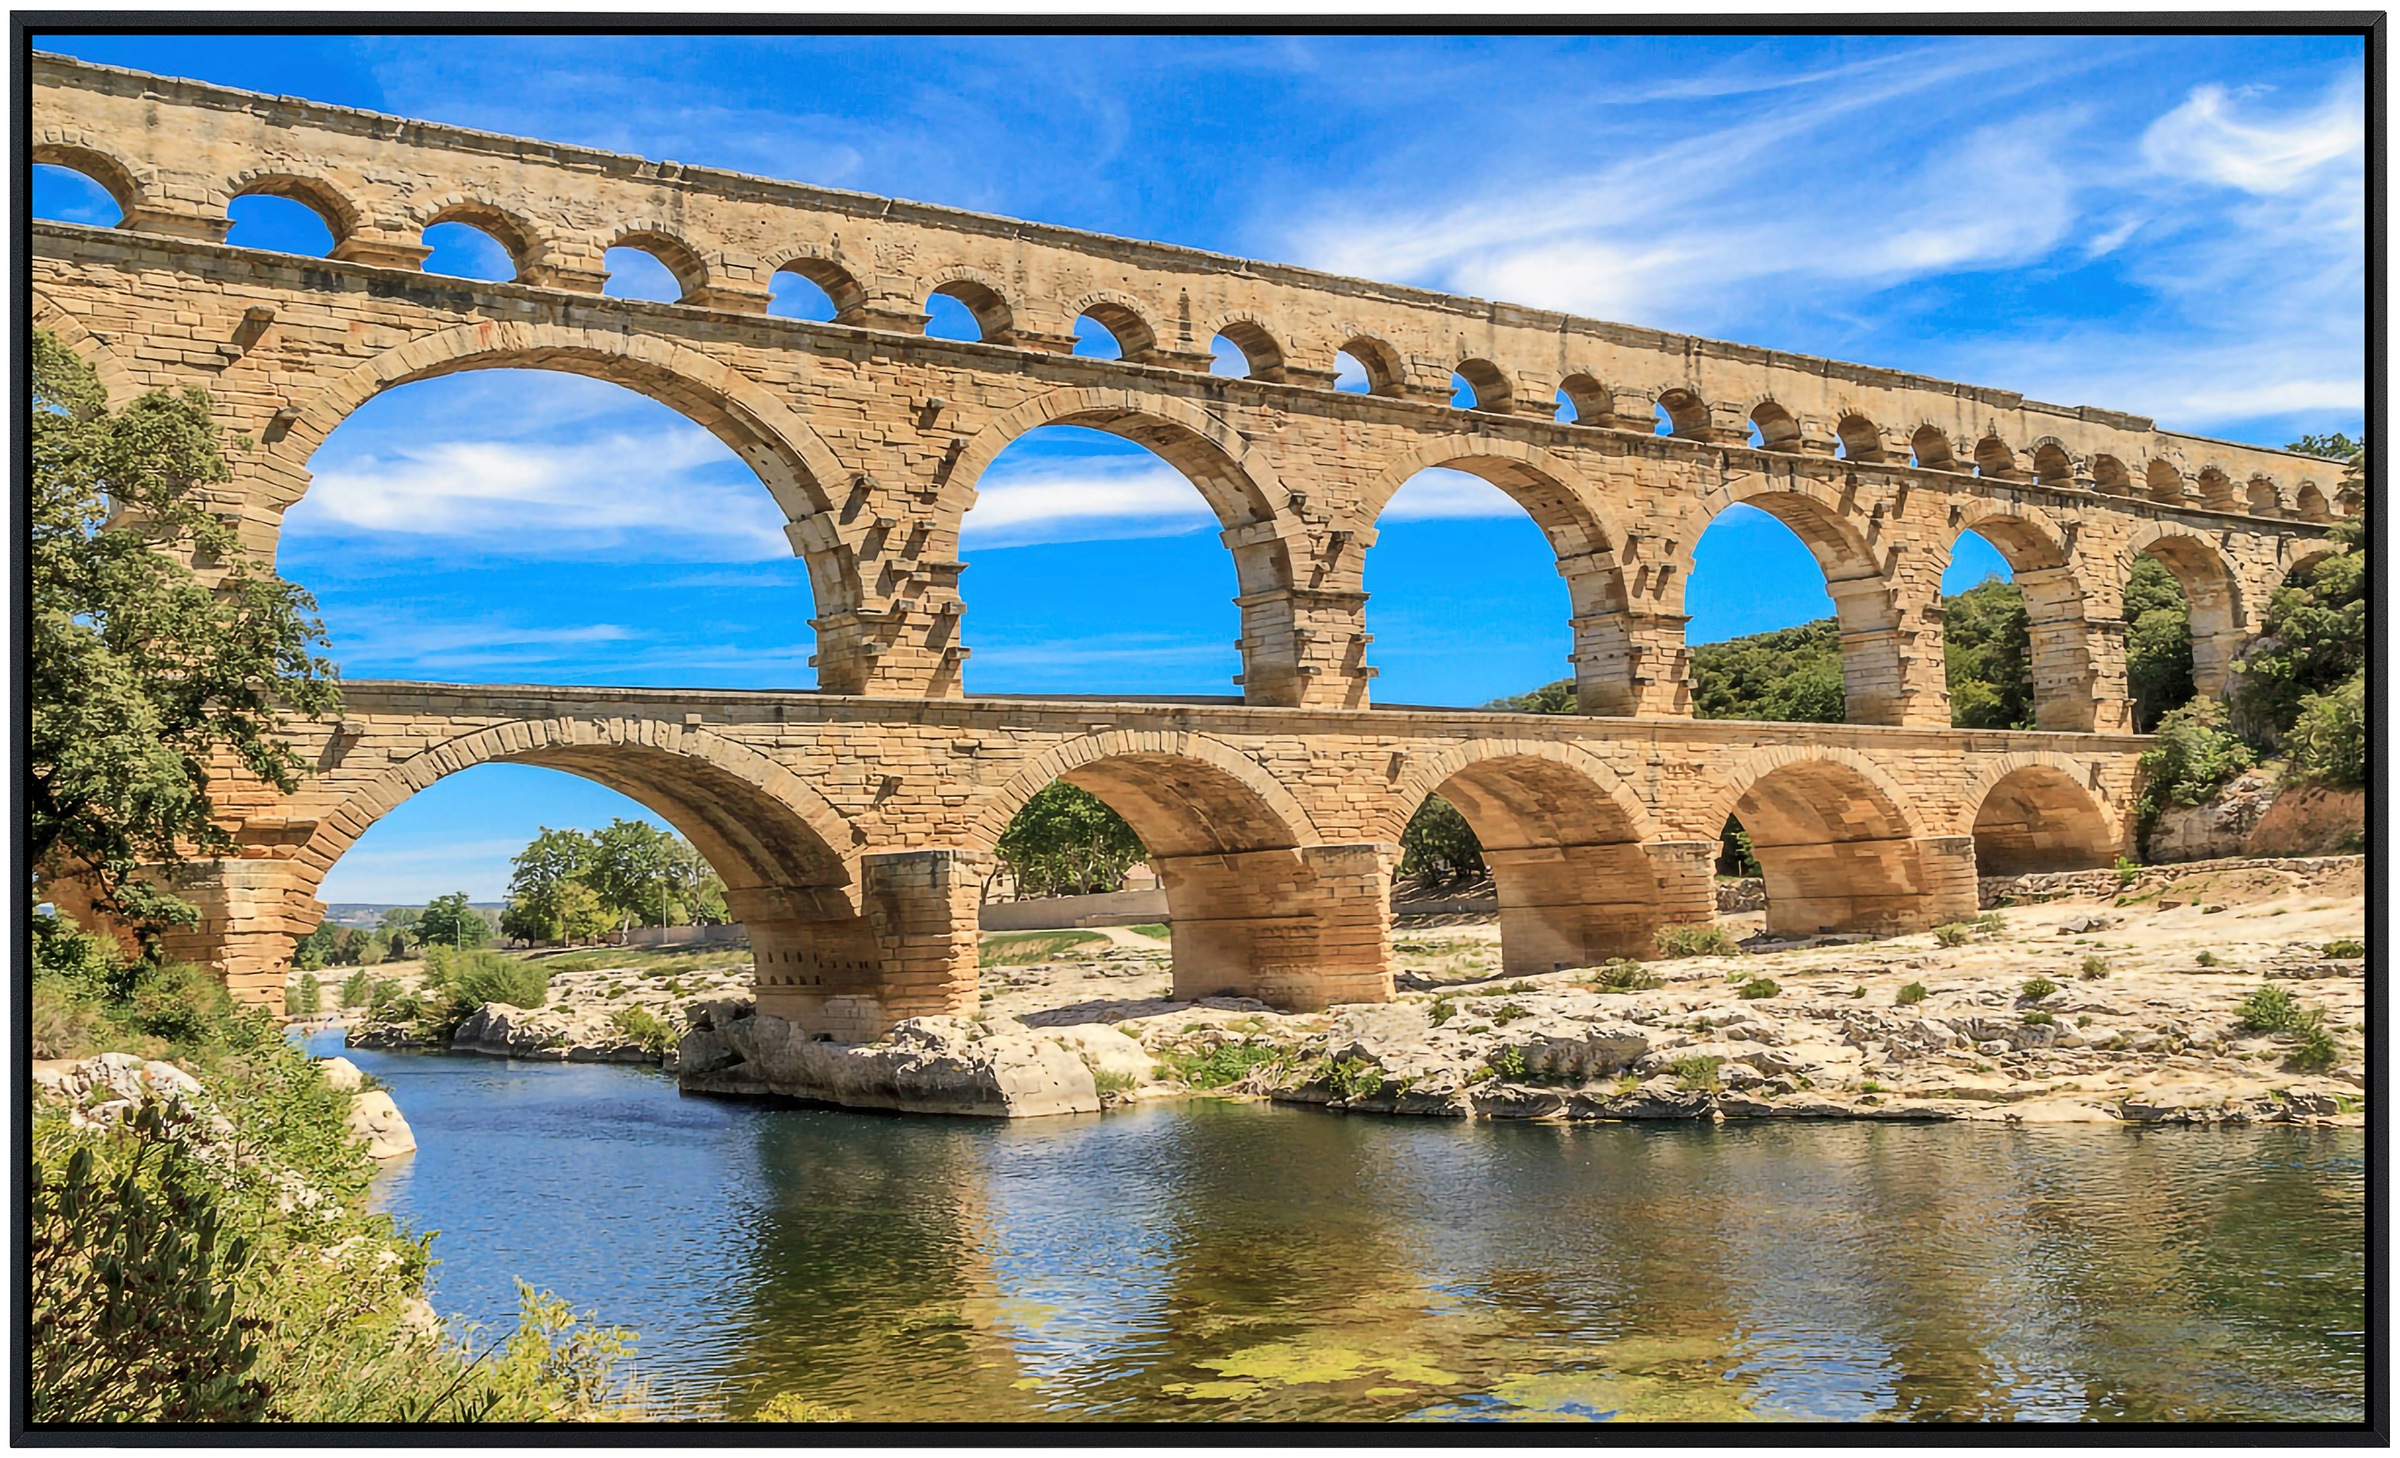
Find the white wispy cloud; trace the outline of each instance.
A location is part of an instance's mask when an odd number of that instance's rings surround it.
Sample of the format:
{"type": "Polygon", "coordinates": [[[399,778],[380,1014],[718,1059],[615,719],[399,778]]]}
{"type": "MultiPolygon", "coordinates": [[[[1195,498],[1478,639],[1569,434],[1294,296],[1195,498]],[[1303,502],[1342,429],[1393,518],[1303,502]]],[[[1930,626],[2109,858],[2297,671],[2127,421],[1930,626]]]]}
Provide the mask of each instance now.
{"type": "Polygon", "coordinates": [[[1523,514],[1523,509],[1496,486],[1470,473],[1435,467],[1412,477],[1388,502],[1380,519],[1385,521],[1508,517],[1523,514]]]}
{"type": "Polygon", "coordinates": [[[747,468],[723,469],[731,456],[719,442],[694,428],[637,434],[599,433],[568,440],[448,439],[347,456],[318,472],[309,493],[290,515],[315,529],[473,544],[481,555],[550,557],[609,550],[636,560],[763,560],[791,555],[781,510],[747,468]]]}
{"type": "Polygon", "coordinates": [[[1195,486],[1175,468],[1156,458],[1096,457],[1078,461],[1050,458],[1011,469],[1004,457],[979,483],[977,500],[961,524],[962,545],[988,548],[1172,534],[1212,527],[1217,518],[1195,486]]]}

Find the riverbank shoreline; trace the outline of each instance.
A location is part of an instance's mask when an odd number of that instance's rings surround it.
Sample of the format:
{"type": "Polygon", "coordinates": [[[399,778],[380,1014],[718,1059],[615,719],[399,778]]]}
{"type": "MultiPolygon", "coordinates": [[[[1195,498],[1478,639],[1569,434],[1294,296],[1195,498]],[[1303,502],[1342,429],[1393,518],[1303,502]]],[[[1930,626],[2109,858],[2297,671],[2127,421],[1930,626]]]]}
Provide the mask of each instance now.
{"type": "MultiPolygon", "coordinates": [[[[534,1060],[657,1062],[694,1094],[785,1097],[840,1107],[1034,1118],[1204,1092],[1402,1116],[1552,1120],[1848,1119],[2033,1123],[2364,1123],[2364,860],[2340,857],[2147,868],[2121,887],[2111,872],[2020,878],[2011,889],[2030,900],[1932,934],[1774,943],[1754,934],[1744,952],[1508,977],[1501,969],[1496,919],[1455,917],[1398,933],[1395,1001],[1287,1014],[1243,998],[1172,999],[1169,940],[1124,928],[1096,929],[1042,961],[1010,961],[1021,942],[987,938],[984,999],[977,1017],[911,1020],[874,1045],[822,1044],[754,1011],[737,966],[708,974],[707,997],[628,988],[631,975],[602,968],[561,983],[544,1010],[486,1008],[450,1049],[534,1060]],[[678,1034],[671,1046],[643,1048],[590,1031],[638,1002],[678,1034]],[[578,1004],[586,985],[614,989],[608,1010],[578,1004]]],[[[360,1046],[402,1046],[371,1031],[360,1046]]]]}

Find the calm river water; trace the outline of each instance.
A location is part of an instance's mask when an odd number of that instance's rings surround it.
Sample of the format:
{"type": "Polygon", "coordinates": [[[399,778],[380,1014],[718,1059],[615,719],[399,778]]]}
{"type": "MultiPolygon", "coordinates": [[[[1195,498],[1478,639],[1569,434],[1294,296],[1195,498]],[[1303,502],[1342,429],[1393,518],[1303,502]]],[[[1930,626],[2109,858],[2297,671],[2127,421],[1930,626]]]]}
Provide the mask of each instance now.
{"type": "Polygon", "coordinates": [[[390,1086],[422,1147],[378,1181],[379,1205],[436,1238],[435,1305],[505,1331],[519,1277],[641,1332],[640,1363],[656,1394],[744,1415],[775,1392],[798,1392],[876,1420],[1143,1419],[2359,1419],[2364,1381],[2365,1137],[2358,1131],[1799,1124],[1557,1126],[1378,1118],[1206,1100],[1018,1124],[764,1107],[685,1096],[655,1070],[360,1052],[348,1055],[390,1086]]]}

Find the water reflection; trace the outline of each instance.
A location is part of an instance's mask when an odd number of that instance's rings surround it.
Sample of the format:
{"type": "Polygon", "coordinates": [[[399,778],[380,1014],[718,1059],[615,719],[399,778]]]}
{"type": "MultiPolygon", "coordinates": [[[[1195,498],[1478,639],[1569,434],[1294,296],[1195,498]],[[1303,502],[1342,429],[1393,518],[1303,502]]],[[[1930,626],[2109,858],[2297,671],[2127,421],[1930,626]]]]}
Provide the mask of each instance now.
{"type": "Polygon", "coordinates": [[[1241,1418],[2355,1419],[2363,1409],[2364,1137],[2354,1130],[2157,1131],[1840,1124],[1568,1127],[1349,1118],[1308,1110],[1204,1102],[1017,1125],[748,1106],[686,1097],[648,1071],[359,1053],[412,1119],[422,1149],[380,1183],[377,1198],[437,1238],[436,1304],[498,1323],[512,1311],[516,1275],[642,1330],[643,1368],[686,1395],[707,1392],[734,1414],[790,1390],[878,1419],[1241,1418]]]}

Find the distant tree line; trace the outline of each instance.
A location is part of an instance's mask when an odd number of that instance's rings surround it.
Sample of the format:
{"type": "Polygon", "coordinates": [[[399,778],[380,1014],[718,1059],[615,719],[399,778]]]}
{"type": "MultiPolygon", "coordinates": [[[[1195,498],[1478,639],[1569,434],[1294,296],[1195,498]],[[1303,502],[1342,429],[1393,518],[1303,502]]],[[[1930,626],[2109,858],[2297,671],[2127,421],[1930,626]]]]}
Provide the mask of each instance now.
{"type": "Polygon", "coordinates": [[[696,849],[682,837],[643,821],[619,818],[597,832],[544,828],[515,859],[506,903],[498,919],[498,930],[509,938],[537,943],[584,942],[634,927],[725,923],[730,920],[723,882],[696,849]]]}

